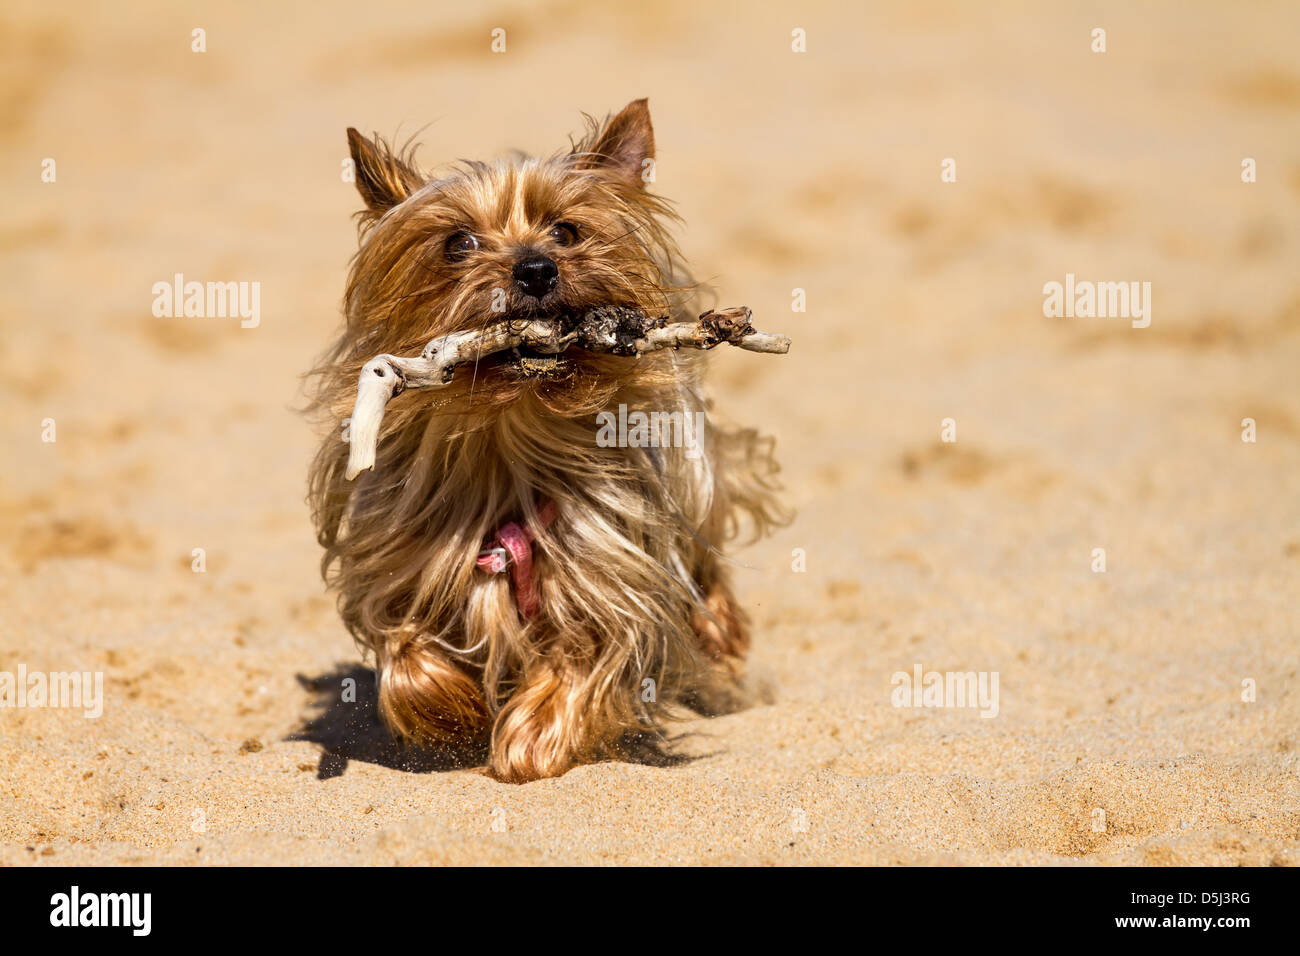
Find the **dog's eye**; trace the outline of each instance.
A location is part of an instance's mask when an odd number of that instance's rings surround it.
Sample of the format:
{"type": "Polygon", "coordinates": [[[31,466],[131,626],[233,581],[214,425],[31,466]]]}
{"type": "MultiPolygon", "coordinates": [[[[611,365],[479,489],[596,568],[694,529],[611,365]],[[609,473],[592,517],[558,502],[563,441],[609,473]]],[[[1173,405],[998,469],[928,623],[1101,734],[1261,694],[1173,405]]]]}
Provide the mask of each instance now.
{"type": "Polygon", "coordinates": [[[479,242],[473,235],[466,233],[457,233],[450,237],[446,242],[445,252],[448,259],[454,261],[464,258],[479,248],[479,242]]]}
{"type": "Polygon", "coordinates": [[[553,226],[549,233],[549,238],[561,246],[569,246],[575,244],[578,240],[578,233],[576,227],[564,221],[553,226]]]}

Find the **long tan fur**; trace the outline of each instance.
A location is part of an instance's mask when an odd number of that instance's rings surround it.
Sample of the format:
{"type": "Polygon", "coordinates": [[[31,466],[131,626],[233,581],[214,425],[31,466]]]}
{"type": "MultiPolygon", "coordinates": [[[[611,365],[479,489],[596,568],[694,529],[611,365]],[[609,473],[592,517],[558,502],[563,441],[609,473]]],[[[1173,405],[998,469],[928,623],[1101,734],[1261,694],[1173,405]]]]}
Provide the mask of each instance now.
{"type": "Polygon", "coordinates": [[[465,164],[432,179],[416,172],[407,157],[349,131],[365,211],[346,293],[346,328],[316,371],[315,412],[331,426],[311,469],[310,494],[327,579],[338,592],[341,617],[358,642],[375,653],[381,715],[394,732],[418,744],[467,742],[490,736],[490,769],[503,780],[524,781],[561,773],[576,763],[616,754],[619,741],[632,732],[658,732],[672,703],[735,674],[748,643],[744,615],[732,600],[721,546],[747,524],[757,536],[785,518],[776,501],[771,443],[754,432],[706,426],[698,459],[677,448],[608,448],[597,445],[596,414],[618,408],[706,413],[699,354],[665,353],[634,360],[574,351],[557,379],[531,379],[492,359],[458,371],[453,384],[437,393],[410,391],[393,399],[384,418],[375,469],[351,484],[344,477],[348,448],[337,430],[350,411],[361,364],[378,353],[416,353],[434,335],[470,329],[506,316],[534,314],[540,308],[511,285],[511,268],[520,254],[541,251],[555,259],[561,276],[550,308],[576,309],[612,304],[689,318],[695,292],[664,225],[674,218],[668,203],[646,192],[640,171],[654,149],[648,109],[641,99],[558,156],[465,164]],[[498,527],[521,520],[533,531],[541,610],[526,622],[517,609],[508,575],[477,570],[474,558],[498,527]],[[454,261],[445,254],[447,238],[462,233],[477,237],[475,253],[454,261]],[[578,241],[561,247],[548,233],[558,221],[572,225],[578,241]],[[537,511],[549,497],[559,516],[544,528],[537,511]]]}

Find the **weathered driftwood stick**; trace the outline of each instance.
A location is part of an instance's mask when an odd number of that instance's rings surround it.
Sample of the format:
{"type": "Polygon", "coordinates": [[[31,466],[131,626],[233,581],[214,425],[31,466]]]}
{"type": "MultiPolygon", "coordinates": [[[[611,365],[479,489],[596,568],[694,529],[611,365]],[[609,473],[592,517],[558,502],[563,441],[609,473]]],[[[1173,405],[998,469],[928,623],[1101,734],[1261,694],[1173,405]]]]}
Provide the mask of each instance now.
{"type": "Polygon", "coordinates": [[[373,468],[379,431],[387,402],[408,388],[441,388],[450,382],[459,365],[475,362],[497,352],[523,346],[540,353],[556,355],[574,344],[589,351],[634,357],[668,348],[711,349],[724,342],[749,351],[780,354],[789,352],[789,337],[756,331],[750,323],[751,311],[744,307],[703,313],[696,322],[673,323],[627,307],[596,308],[577,318],[563,317],[554,320],[502,321],[482,330],[453,333],[430,340],[419,359],[382,354],[368,361],[362,368],[350,429],[350,447],[346,478],[351,481],[362,471],[373,468]]]}

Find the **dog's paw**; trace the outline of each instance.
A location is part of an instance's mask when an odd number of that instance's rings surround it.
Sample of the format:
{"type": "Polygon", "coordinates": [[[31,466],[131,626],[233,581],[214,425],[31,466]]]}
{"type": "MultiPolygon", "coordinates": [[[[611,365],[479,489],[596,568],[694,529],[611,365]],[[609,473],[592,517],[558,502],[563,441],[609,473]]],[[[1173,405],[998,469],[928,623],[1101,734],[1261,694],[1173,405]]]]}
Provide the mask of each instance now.
{"type": "Polygon", "coordinates": [[[381,662],[379,688],[379,713],[395,736],[422,745],[470,740],[487,731],[489,718],[482,690],[475,680],[428,646],[409,643],[381,662]]]}
{"type": "Polygon", "coordinates": [[[519,783],[561,775],[577,763],[579,754],[584,750],[583,714],[572,693],[573,682],[552,668],[544,668],[532,674],[507,703],[498,716],[492,734],[490,766],[493,775],[504,782],[519,783]]]}
{"type": "Polygon", "coordinates": [[[737,677],[743,669],[743,662],[750,645],[747,617],[735,601],[728,588],[719,582],[707,597],[704,607],[693,615],[692,623],[700,648],[709,659],[722,663],[737,677]]]}

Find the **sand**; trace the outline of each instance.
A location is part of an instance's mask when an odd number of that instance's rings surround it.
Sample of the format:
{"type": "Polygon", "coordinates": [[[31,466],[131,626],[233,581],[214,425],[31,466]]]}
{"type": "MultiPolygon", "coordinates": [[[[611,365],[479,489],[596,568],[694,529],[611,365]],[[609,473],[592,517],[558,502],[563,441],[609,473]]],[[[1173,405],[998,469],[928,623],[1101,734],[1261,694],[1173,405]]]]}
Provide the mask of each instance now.
{"type": "Polygon", "coordinates": [[[1300,16],[1293,4],[945,5],[640,4],[617,11],[574,1],[513,5],[315,4],[290,12],[256,4],[4,5],[0,30],[1,215],[0,670],[102,672],[103,715],[68,709],[0,708],[0,864],[850,863],[1291,865],[1300,862],[1298,591],[1300,564],[1300,72],[1293,58],[1300,16]],[[315,436],[299,414],[300,378],[335,330],[358,198],[340,175],[347,126],[420,137],[424,162],[559,148],[581,118],[649,95],[660,149],[656,189],[680,202],[683,250],[725,304],[749,304],[762,328],[795,337],[789,357],[717,354],[712,379],[721,411],[777,435],[794,525],[738,555],[738,588],[756,623],[747,709],[677,723],[674,764],[602,763],[522,787],[499,784],[476,769],[406,761],[374,723],[370,679],[323,589],[303,494],[315,436]],[[1043,316],[1043,285],[1077,279],[1151,282],[1151,322],[1043,316]],[[260,282],[260,321],[153,316],[153,283],[192,280],[260,282]],[[998,711],[893,706],[891,676],[924,670],[999,674],[998,711]],[[358,679],[359,703],[338,701],[344,677],[358,679]],[[1089,51],[1095,26],[1107,29],[1107,53],[1089,51]],[[206,29],[207,53],[190,52],[192,28],[206,29]],[[493,28],[506,28],[507,52],[489,52],[493,28]],[[1256,159],[1258,182],[1241,182],[1242,158],[1256,159]],[[793,28],[807,30],[807,53],[791,52],[793,28]]]}

